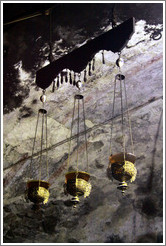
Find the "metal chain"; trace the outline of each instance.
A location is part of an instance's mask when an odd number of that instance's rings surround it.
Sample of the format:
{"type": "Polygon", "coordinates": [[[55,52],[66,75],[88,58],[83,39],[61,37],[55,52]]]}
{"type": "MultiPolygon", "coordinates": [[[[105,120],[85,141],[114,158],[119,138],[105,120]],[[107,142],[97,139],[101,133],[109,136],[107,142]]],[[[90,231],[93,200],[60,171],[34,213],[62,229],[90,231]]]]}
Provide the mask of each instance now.
{"type": "MultiPolygon", "coordinates": [[[[44,122],[44,112],[43,110],[42,116],[42,124],[41,139],[41,150],[40,154],[39,169],[39,182],[40,184],[41,176],[41,163],[42,157],[43,143],[43,136],[44,122]]],[[[44,110],[44,102],[43,104],[43,108],[44,110]]]]}
{"type": "Polygon", "coordinates": [[[48,34],[50,35],[49,39],[50,37],[49,46],[50,50],[49,51],[49,62],[51,63],[53,61],[52,52],[52,9],[50,9],[49,12],[49,18],[50,16],[49,21],[49,27],[50,31],[49,29],[50,33],[48,34]]]}
{"type": "Polygon", "coordinates": [[[70,158],[71,144],[72,136],[72,132],[74,120],[75,106],[75,100],[76,100],[74,97],[74,104],[72,117],[71,130],[69,144],[69,150],[68,154],[69,152],[68,157],[67,166],[67,170],[69,170],[70,158]]]}
{"type": "Polygon", "coordinates": [[[78,155],[79,141],[79,99],[78,101],[78,118],[77,131],[77,174],[78,172],[78,155]]]}
{"type": "Polygon", "coordinates": [[[85,117],[84,101],[84,97],[82,102],[83,106],[83,112],[84,124],[85,138],[86,153],[87,166],[87,170],[89,173],[89,166],[88,153],[88,148],[87,141],[86,130],[85,117]]]}
{"type": "Polygon", "coordinates": [[[46,167],[47,177],[47,181],[49,179],[49,175],[48,166],[48,151],[47,138],[47,111],[45,117],[46,131],[46,167]]]}
{"type": "Polygon", "coordinates": [[[122,128],[121,126],[122,132],[122,142],[123,148],[124,158],[124,162],[125,160],[125,143],[124,128],[124,122],[123,107],[123,102],[122,87],[122,80],[120,76],[120,88],[121,102],[121,118],[122,128]]]}
{"type": "Polygon", "coordinates": [[[126,105],[128,118],[129,130],[130,134],[130,138],[132,150],[133,155],[134,153],[134,146],[132,133],[131,120],[129,111],[128,106],[127,95],[126,86],[125,79],[124,81],[124,85],[125,93],[126,105]]]}
{"type": "Polygon", "coordinates": [[[112,111],[112,115],[111,119],[112,117],[111,126],[111,130],[110,145],[110,156],[112,153],[112,136],[113,130],[114,116],[114,112],[115,100],[116,86],[116,78],[115,76],[114,85],[114,91],[113,104],[112,111]]]}
{"type": "Polygon", "coordinates": [[[30,170],[29,175],[30,173],[30,177],[31,179],[32,169],[32,164],[34,152],[35,145],[37,132],[38,125],[39,119],[39,112],[38,110],[37,123],[36,121],[35,135],[33,143],[32,153],[31,158],[30,166],[30,170]]]}

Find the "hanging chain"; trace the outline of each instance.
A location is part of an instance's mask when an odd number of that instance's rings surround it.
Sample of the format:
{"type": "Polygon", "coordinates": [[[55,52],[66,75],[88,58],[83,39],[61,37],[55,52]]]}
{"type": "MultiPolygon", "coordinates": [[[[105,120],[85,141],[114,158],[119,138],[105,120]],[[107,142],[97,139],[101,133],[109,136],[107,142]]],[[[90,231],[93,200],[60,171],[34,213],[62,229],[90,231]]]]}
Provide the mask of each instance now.
{"type": "Polygon", "coordinates": [[[128,118],[129,130],[131,144],[132,150],[133,155],[134,153],[134,146],[132,133],[131,120],[129,111],[128,106],[127,95],[126,86],[125,79],[124,81],[124,85],[125,93],[126,105],[128,118]]]}
{"type": "Polygon", "coordinates": [[[52,9],[50,9],[49,12],[50,20],[49,18],[50,21],[49,26],[50,24],[49,28],[50,34],[49,32],[50,37],[49,46],[50,50],[49,51],[49,62],[51,63],[53,61],[52,48],[52,9]]]}
{"type": "Polygon", "coordinates": [[[110,146],[110,156],[112,153],[112,138],[113,128],[114,118],[114,114],[115,100],[116,86],[116,78],[115,76],[114,85],[114,93],[113,100],[112,115],[111,127],[111,131],[110,146]]]}
{"type": "Polygon", "coordinates": [[[47,138],[47,112],[45,117],[46,131],[46,167],[47,177],[47,181],[49,179],[49,175],[48,166],[48,151],[47,138]]]}
{"type": "Polygon", "coordinates": [[[74,97],[74,104],[72,117],[71,130],[69,144],[69,150],[68,154],[69,152],[68,157],[67,166],[67,170],[69,170],[70,158],[71,144],[72,136],[72,132],[74,120],[75,107],[75,103],[76,99],[74,97]]]}
{"type": "Polygon", "coordinates": [[[46,127],[46,158],[46,162],[47,178],[48,181],[48,160],[47,137],[47,112],[44,108],[44,104],[46,100],[45,91],[46,90],[43,90],[43,94],[40,98],[41,103],[42,101],[43,108],[38,110],[38,113],[36,126],[35,131],[35,135],[33,143],[32,153],[30,165],[30,176],[32,172],[32,163],[34,154],[34,150],[36,141],[37,130],[39,121],[39,116],[41,112],[42,116],[42,123],[41,136],[40,151],[39,168],[39,187],[40,185],[41,179],[42,161],[43,147],[43,143],[44,127],[44,123],[46,127]]]}
{"type": "MultiPolygon", "coordinates": [[[[42,168],[42,161],[43,147],[43,143],[44,127],[44,114],[47,114],[47,111],[43,108],[45,108],[45,100],[46,102],[45,90],[43,90],[43,94],[40,98],[40,99],[42,103],[43,107],[41,111],[42,115],[42,125],[41,136],[40,153],[39,168],[39,185],[40,187],[41,176],[42,172],[41,174],[42,168]]],[[[46,165],[48,166],[47,149],[47,146],[46,149],[46,160],[47,164],[46,165]]],[[[46,130],[46,146],[47,144],[47,128],[46,130]]],[[[47,167],[47,172],[48,170],[48,169],[47,167]]]]}
{"type": "Polygon", "coordinates": [[[79,99],[78,101],[78,118],[77,131],[77,174],[78,172],[78,155],[79,141],[79,99]]]}
{"type": "Polygon", "coordinates": [[[89,166],[88,153],[88,148],[87,141],[86,130],[85,117],[84,101],[84,97],[82,102],[83,106],[83,112],[84,124],[85,138],[86,153],[87,166],[87,170],[89,173],[89,166]]]}
{"type": "MultiPolygon", "coordinates": [[[[40,154],[39,169],[39,183],[41,179],[41,163],[42,157],[43,143],[43,136],[44,122],[44,112],[42,112],[42,124],[41,139],[41,146],[40,144],[41,149],[40,154]]],[[[44,108],[44,101],[43,103],[43,110],[44,108]]]]}
{"type": "Polygon", "coordinates": [[[119,57],[116,62],[116,64],[119,68],[119,75],[120,85],[120,89],[121,105],[121,118],[122,128],[121,126],[122,132],[122,144],[123,148],[124,160],[124,164],[125,162],[125,140],[124,125],[124,120],[123,105],[123,101],[122,82],[125,77],[123,79],[123,75],[121,73],[121,67],[123,64],[123,60],[121,58],[121,52],[122,51],[118,52],[119,57]]]}
{"type": "Polygon", "coordinates": [[[30,172],[29,175],[30,173],[30,177],[31,179],[32,169],[32,164],[34,152],[35,145],[37,132],[38,125],[39,119],[39,112],[38,110],[37,123],[36,121],[35,135],[33,143],[32,153],[31,157],[30,168],[30,172]]]}
{"type": "Polygon", "coordinates": [[[121,117],[122,129],[121,127],[122,131],[122,142],[123,146],[124,160],[125,162],[125,143],[124,128],[124,122],[123,107],[123,102],[122,87],[122,80],[120,75],[120,88],[121,102],[121,117]]]}

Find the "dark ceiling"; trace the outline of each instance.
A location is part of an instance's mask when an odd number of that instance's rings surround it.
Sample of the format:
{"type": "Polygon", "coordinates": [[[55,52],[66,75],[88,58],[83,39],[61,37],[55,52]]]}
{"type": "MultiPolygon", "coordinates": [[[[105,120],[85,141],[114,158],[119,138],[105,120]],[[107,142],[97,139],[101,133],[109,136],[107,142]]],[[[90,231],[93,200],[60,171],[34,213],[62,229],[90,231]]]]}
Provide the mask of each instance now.
{"type": "MultiPolygon", "coordinates": [[[[25,71],[31,71],[33,78],[36,74],[36,68],[41,58],[44,61],[48,57],[49,47],[45,49],[45,53],[41,52],[41,48],[45,45],[48,46],[51,39],[53,43],[61,47],[55,51],[54,60],[55,60],[72,50],[82,43],[105,32],[107,26],[111,24],[113,20],[117,23],[121,23],[131,17],[135,18],[136,22],[143,19],[148,24],[162,24],[163,20],[161,3],[131,3],[127,4],[123,3],[55,3],[3,3],[4,33],[4,96],[4,112],[9,112],[15,107],[19,106],[22,100],[19,96],[15,97],[14,92],[22,89],[19,85],[17,74],[13,66],[21,60],[23,61],[25,71]],[[51,20],[49,15],[46,15],[46,11],[52,8],[51,20]],[[63,41],[59,44],[59,40],[63,41]],[[31,47],[31,49],[27,49],[27,47],[31,47]]],[[[24,97],[28,95],[29,89],[24,89],[24,97]]]]}
{"type": "Polygon", "coordinates": [[[89,8],[92,9],[102,9],[103,7],[111,10],[114,6],[115,13],[118,21],[133,16],[137,19],[136,20],[142,19],[146,20],[148,24],[163,23],[162,8],[162,3],[153,3],[149,7],[150,3],[127,3],[129,4],[121,3],[104,3],[104,4],[100,2],[96,4],[92,3],[74,3],[74,9],[73,4],[69,3],[13,3],[3,3],[3,21],[6,26],[8,22],[10,22],[35,14],[40,13],[44,15],[46,11],[50,9],[54,9],[57,13],[63,9],[64,11],[68,10],[68,14],[71,15],[73,9],[73,13],[80,14],[84,13],[84,15],[89,12],[89,8]],[[153,17],[156,16],[156,18],[153,17]]]}

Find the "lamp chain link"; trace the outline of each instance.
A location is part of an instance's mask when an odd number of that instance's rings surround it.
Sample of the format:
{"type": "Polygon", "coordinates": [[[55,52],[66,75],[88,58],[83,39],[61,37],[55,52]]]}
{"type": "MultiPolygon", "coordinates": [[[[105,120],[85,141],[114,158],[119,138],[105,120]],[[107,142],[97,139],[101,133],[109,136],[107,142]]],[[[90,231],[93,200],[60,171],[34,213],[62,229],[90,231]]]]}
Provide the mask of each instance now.
{"type": "Polygon", "coordinates": [[[78,118],[77,131],[77,174],[78,172],[78,156],[79,142],[79,120],[80,120],[79,116],[80,118],[79,113],[79,99],[78,102],[78,118]]]}
{"type": "Polygon", "coordinates": [[[83,104],[83,111],[84,125],[85,139],[86,153],[87,167],[87,171],[89,171],[89,166],[88,153],[87,139],[86,130],[85,118],[85,114],[84,101],[84,97],[82,102],[83,104]]]}
{"type": "Polygon", "coordinates": [[[114,91],[113,102],[112,111],[112,115],[111,119],[112,117],[111,126],[111,130],[110,145],[110,156],[112,153],[112,138],[113,128],[114,118],[114,114],[115,100],[116,86],[116,79],[115,77],[114,84],[114,91]]]}
{"type": "Polygon", "coordinates": [[[69,152],[68,156],[67,165],[67,170],[69,170],[70,160],[71,145],[72,136],[72,132],[74,120],[75,108],[75,103],[76,99],[74,97],[74,104],[72,117],[71,128],[70,136],[69,145],[69,151],[68,154],[69,152]]]}

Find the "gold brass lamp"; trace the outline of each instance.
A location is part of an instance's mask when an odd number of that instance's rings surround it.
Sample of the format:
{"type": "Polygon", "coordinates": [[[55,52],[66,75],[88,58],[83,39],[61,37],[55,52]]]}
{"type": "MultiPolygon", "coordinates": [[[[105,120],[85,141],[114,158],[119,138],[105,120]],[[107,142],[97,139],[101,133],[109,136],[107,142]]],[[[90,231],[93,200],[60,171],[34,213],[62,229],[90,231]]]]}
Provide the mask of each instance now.
{"type": "Polygon", "coordinates": [[[37,121],[35,131],[35,135],[33,143],[32,153],[30,165],[30,171],[29,173],[30,177],[27,183],[27,188],[25,194],[26,199],[29,200],[34,203],[33,209],[38,210],[39,208],[41,203],[47,203],[49,198],[49,189],[50,185],[48,181],[48,164],[47,143],[47,112],[44,108],[44,104],[46,100],[45,90],[43,90],[43,93],[39,100],[43,103],[43,108],[39,109],[38,112],[37,121]],[[40,137],[40,148],[36,155],[34,153],[35,145],[37,141],[37,135],[41,136],[40,137]],[[41,125],[41,129],[39,129],[39,125],[41,125]],[[45,144],[45,149],[43,149],[43,148],[45,144]],[[37,165],[35,162],[36,159],[37,165]]]}
{"type": "MultiPolygon", "coordinates": [[[[136,160],[136,156],[134,154],[133,140],[132,136],[131,123],[128,107],[127,98],[127,94],[125,80],[125,76],[121,73],[120,68],[123,64],[123,61],[121,57],[120,59],[120,54],[119,52],[119,57],[116,62],[116,64],[119,68],[119,73],[115,76],[114,87],[114,91],[113,104],[112,113],[111,136],[111,141],[110,139],[111,144],[110,151],[109,164],[107,170],[107,174],[109,178],[113,178],[112,177],[120,182],[118,187],[117,188],[121,190],[124,195],[125,191],[128,187],[127,181],[131,182],[135,180],[137,172],[137,170],[134,164],[136,160]],[[115,100],[119,95],[120,99],[120,101],[119,99],[121,114],[120,112],[121,120],[121,137],[120,135],[121,148],[120,152],[117,152],[117,148],[116,146],[116,151],[114,150],[115,153],[113,153],[112,139],[114,118],[115,117],[114,113],[115,109],[115,100]],[[117,89],[118,85],[119,87],[119,92],[117,89]],[[129,137],[129,138],[127,142],[127,137],[129,137]],[[131,150],[129,150],[130,148],[131,146],[131,150]]],[[[115,145],[114,148],[115,150],[115,145]]]]}
{"type": "MultiPolygon", "coordinates": [[[[74,105],[72,118],[71,129],[71,133],[70,138],[69,147],[68,164],[67,162],[68,167],[68,171],[65,176],[65,183],[64,188],[65,194],[70,194],[72,197],[71,201],[74,207],[80,202],[80,198],[79,197],[81,196],[88,197],[91,191],[91,184],[88,182],[90,178],[90,174],[88,172],[89,168],[88,159],[87,142],[86,133],[85,116],[84,103],[84,98],[82,95],[78,94],[74,96],[74,105]],[[70,158],[71,140],[74,138],[72,134],[73,134],[74,117],[75,113],[76,103],[77,105],[77,133],[76,135],[77,143],[76,166],[75,170],[69,171],[70,165],[70,158]],[[87,172],[83,171],[80,171],[84,168],[83,167],[79,165],[79,161],[78,158],[79,154],[80,134],[80,129],[81,123],[83,124],[83,128],[84,128],[83,134],[85,137],[85,151],[86,158],[83,160],[85,165],[87,166],[87,172]],[[81,100],[82,102],[83,119],[81,122],[80,117],[80,104],[81,100]]],[[[70,168],[74,169],[74,164],[72,164],[70,168]]]]}

